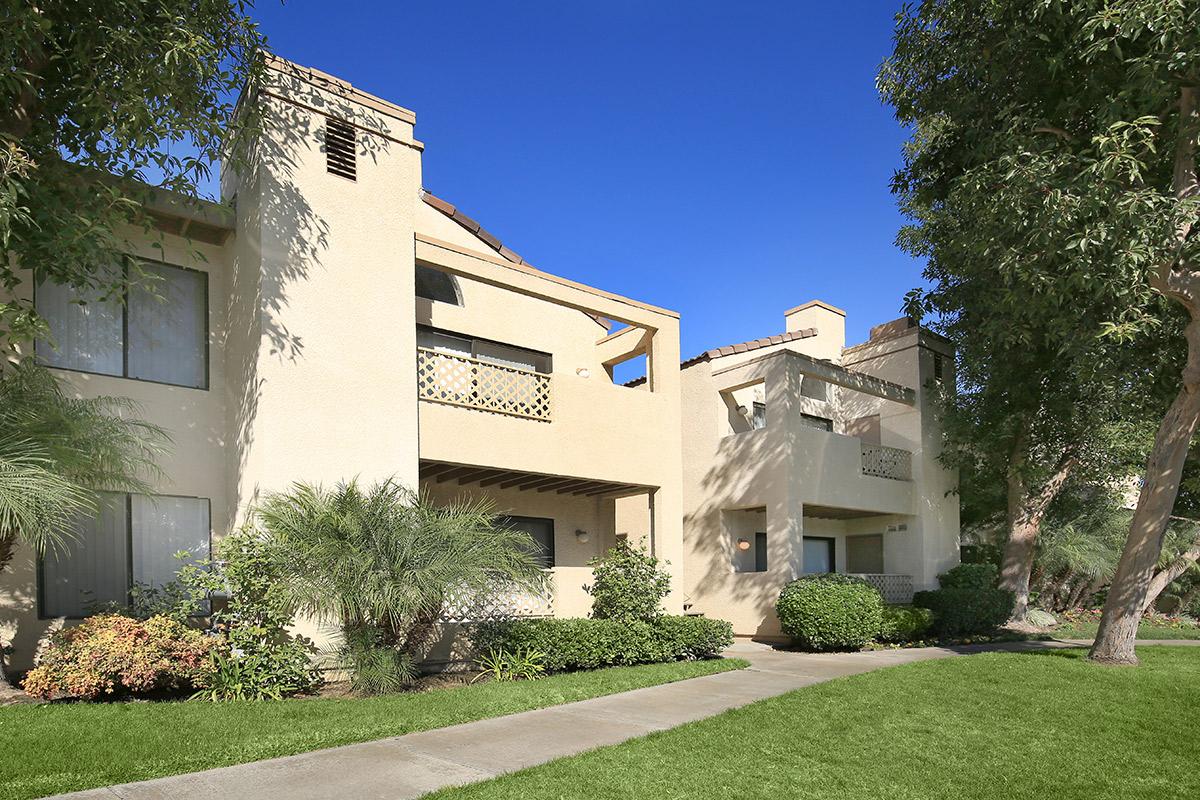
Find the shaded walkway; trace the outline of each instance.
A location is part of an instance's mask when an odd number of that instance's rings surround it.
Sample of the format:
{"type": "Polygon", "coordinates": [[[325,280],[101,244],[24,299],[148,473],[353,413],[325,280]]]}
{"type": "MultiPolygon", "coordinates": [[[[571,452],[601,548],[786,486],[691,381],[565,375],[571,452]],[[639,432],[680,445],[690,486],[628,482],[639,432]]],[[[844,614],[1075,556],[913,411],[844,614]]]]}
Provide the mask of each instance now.
{"type": "Polygon", "coordinates": [[[61,797],[113,800],[191,800],[228,797],[299,800],[344,797],[401,800],[453,785],[473,782],[673,727],[820,682],[895,665],[981,652],[1047,649],[1075,646],[1064,642],[1022,642],[949,648],[929,648],[834,654],[809,654],[775,650],[765,645],[738,642],[727,653],[751,661],[751,668],[691,679],[563,705],[397,737],[217,769],[69,794],[61,797]]]}

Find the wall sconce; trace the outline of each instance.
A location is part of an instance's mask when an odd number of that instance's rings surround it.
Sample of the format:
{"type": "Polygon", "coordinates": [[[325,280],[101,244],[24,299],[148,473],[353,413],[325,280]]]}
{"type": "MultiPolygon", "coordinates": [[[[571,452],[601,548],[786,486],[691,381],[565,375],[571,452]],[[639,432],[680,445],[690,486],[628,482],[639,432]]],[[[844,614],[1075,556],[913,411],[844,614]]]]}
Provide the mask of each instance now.
{"type": "Polygon", "coordinates": [[[750,548],[750,541],[746,538],[738,538],[736,544],[738,550],[743,551],[748,551],[750,548]]]}
{"type": "Polygon", "coordinates": [[[586,378],[590,378],[590,370],[585,367],[577,368],[576,372],[579,377],[586,378]]]}
{"type": "Polygon", "coordinates": [[[582,544],[586,544],[590,539],[590,534],[586,531],[578,529],[575,531],[575,535],[578,542],[582,544]]]}

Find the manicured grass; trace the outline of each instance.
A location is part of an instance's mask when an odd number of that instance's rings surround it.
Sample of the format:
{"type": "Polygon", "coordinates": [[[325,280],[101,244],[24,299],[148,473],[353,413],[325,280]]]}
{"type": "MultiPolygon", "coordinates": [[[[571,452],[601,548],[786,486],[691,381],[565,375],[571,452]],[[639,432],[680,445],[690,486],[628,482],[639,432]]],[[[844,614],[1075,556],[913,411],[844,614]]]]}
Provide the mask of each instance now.
{"type": "Polygon", "coordinates": [[[1200,729],[1194,723],[1200,713],[1200,649],[1160,647],[1139,648],[1142,666],[1135,668],[1100,667],[1086,662],[1082,650],[1021,654],[986,654],[913,664],[820,684],[689,725],[464,788],[430,795],[439,800],[527,800],[531,798],[800,798],[918,800],[933,798],[1171,799],[1200,797],[1200,771],[1196,766],[1200,729]]]}
{"type": "Polygon", "coordinates": [[[560,675],[529,682],[493,683],[368,699],[320,699],[218,704],[198,702],[83,704],[3,707],[0,715],[0,797],[13,800],[170,775],[388,737],[560,704],[745,667],[747,663],[737,658],[616,668],[560,675]]]}
{"type": "MultiPolygon", "coordinates": [[[[1138,639],[1159,640],[1195,640],[1200,639],[1200,626],[1171,626],[1155,624],[1144,620],[1139,626],[1138,633],[1138,639]]],[[[1098,628],[1098,623],[1092,622],[1081,622],[1073,624],[1067,624],[1053,630],[1051,635],[1059,639],[1094,639],[1098,628]]]]}

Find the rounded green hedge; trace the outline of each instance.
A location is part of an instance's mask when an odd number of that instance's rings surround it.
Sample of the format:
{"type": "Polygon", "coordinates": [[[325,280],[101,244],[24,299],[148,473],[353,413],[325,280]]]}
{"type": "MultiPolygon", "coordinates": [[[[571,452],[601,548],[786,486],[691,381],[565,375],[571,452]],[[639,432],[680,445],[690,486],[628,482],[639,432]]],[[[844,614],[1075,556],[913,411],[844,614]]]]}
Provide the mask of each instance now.
{"type": "Polygon", "coordinates": [[[803,647],[814,650],[844,650],[859,649],[875,638],[881,630],[883,602],[878,590],[860,579],[838,574],[826,573],[804,576],[785,585],[776,604],[776,612],[784,631],[803,647]]]}
{"type": "Polygon", "coordinates": [[[902,644],[921,640],[929,633],[933,626],[934,616],[931,610],[910,606],[884,606],[879,637],[880,642],[895,644],[902,644]]]}

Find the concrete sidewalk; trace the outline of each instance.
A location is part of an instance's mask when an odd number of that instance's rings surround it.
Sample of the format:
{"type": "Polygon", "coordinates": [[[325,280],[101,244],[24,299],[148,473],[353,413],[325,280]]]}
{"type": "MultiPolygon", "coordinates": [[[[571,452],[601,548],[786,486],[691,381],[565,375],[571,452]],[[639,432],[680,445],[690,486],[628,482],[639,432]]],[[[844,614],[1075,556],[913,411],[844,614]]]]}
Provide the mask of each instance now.
{"type": "Polygon", "coordinates": [[[1056,642],[1023,642],[950,648],[926,648],[843,654],[809,654],[781,651],[753,643],[738,643],[726,654],[750,660],[750,669],[717,674],[538,710],[386,739],[200,772],[61,795],[80,800],[191,800],[234,797],[251,799],[324,800],[328,798],[415,798],[440,788],[474,782],[673,727],[820,682],[900,664],[987,651],[1045,649],[1071,646],[1056,642]]]}

